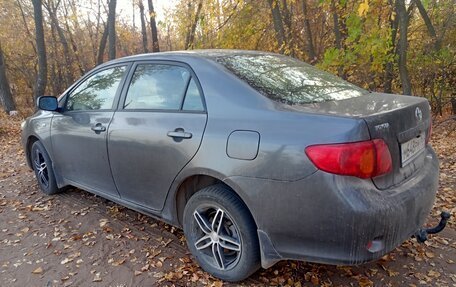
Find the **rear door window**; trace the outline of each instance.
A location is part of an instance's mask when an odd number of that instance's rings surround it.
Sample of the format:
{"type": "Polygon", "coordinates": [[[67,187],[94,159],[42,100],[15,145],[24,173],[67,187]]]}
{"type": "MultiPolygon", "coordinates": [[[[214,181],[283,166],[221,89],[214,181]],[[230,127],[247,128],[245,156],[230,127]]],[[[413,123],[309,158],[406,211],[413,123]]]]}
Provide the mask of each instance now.
{"type": "Polygon", "coordinates": [[[204,106],[202,101],[202,97],[199,90],[195,80],[193,77],[190,80],[186,93],[186,94],[182,109],[188,111],[204,111],[204,106]]]}
{"type": "Polygon", "coordinates": [[[125,100],[124,109],[143,109],[166,110],[180,110],[191,76],[190,72],[185,68],[177,65],[155,64],[138,64],[131,80],[125,100]]]}

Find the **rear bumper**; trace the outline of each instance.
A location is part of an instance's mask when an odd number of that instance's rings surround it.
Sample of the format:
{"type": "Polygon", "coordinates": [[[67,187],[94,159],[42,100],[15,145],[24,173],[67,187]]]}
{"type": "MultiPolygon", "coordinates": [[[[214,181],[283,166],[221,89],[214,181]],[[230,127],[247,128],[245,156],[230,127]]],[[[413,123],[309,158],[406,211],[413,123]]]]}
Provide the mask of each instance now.
{"type": "Polygon", "coordinates": [[[377,190],[371,180],[364,180],[352,177],[338,176],[319,171],[304,179],[292,182],[287,182],[241,177],[230,178],[244,192],[243,197],[257,223],[262,255],[262,265],[266,268],[281,260],[292,259],[331,264],[358,264],[379,258],[399,245],[421,228],[433,205],[438,185],[438,160],[432,148],[428,146],[425,151],[425,165],[406,181],[393,188],[385,190],[377,190]],[[382,242],[383,248],[375,253],[367,250],[368,243],[374,239],[382,242]]]}

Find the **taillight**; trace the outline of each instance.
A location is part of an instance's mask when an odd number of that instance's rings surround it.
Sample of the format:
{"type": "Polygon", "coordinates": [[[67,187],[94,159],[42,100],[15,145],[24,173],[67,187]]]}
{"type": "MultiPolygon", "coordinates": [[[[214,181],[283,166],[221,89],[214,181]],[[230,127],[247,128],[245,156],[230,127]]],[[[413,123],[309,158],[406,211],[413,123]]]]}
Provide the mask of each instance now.
{"type": "Polygon", "coordinates": [[[426,144],[428,144],[430,140],[432,133],[432,120],[430,120],[429,128],[428,133],[426,137],[426,141],[425,139],[426,144]]]}
{"type": "Polygon", "coordinates": [[[309,146],[305,149],[307,155],[317,168],[330,173],[344,175],[355,176],[361,178],[372,178],[390,172],[392,168],[392,164],[391,155],[385,142],[381,139],[375,139],[373,140],[350,143],[313,145],[309,146]]]}

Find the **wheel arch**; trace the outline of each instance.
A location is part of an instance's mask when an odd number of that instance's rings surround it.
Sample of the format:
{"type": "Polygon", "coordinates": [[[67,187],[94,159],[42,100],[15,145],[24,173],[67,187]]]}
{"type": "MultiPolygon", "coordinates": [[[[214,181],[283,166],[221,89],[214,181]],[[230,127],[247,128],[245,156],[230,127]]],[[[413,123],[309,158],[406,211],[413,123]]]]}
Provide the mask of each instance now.
{"type": "Polygon", "coordinates": [[[26,154],[26,160],[29,167],[30,168],[34,168],[32,167],[31,156],[31,148],[33,144],[37,141],[41,141],[40,140],[37,136],[33,135],[30,135],[27,139],[25,152],[26,154]]]}
{"type": "Polygon", "coordinates": [[[193,195],[198,191],[206,187],[217,184],[221,184],[225,186],[235,194],[236,194],[245,206],[246,206],[252,217],[256,226],[257,226],[255,219],[255,217],[245,199],[245,195],[243,191],[235,184],[226,178],[216,173],[209,173],[205,172],[203,173],[196,173],[189,175],[185,176],[179,183],[175,189],[173,197],[171,196],[174,208],[175,220],[178,226],[182,227],[184,209],[186,204],[192,195],[193,195]]]}
{"type": "Polygon", "coordinates": [[[50,142],[47,143],[46,141],[34,134],[32,134],[27,137],[27,140],[25,146],[25,155],[27,164],[32,170],[33,168],[31,160],[31,150],[32,146],[35,142],[40,141],[43,145],[48,155],[51,160],[54,173],[58,187],[61,188],[67,185],[64,181],[58,170],[56,170],[54,163],[54,159],[52,154],[48,145],[50,145],[50,142]]]}

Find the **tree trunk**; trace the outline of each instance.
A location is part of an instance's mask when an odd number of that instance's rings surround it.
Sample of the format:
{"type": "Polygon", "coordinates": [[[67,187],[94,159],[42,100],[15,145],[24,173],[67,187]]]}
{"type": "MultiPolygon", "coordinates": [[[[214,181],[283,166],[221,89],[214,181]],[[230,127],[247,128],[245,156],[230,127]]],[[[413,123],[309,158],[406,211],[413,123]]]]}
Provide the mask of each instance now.
{"type": "Polygon", "coordinates": [[[336,48],[340,50],[342,47],[342,38],[340,28],[339,19],[335,3],[335,0],[332,0],[331,2],[331,6],[333,21],[333,29],[335,37],[335,44],[336,48]]]}
{"type": "Polygon", "coordinates": [[[302,0],[301,3],[302,3],[302,7],[304,20],[304,28],[306,35],[306,39],[308,56],[310,60],[310,64],[316,62],[316,55],[312,36],[311,27],[308,15],[307,2],[307,0],[302,0]]]}
{"type": "Polygon", "coordinates": [[[108,28],[105,24],[105,26],[100,42],[98,51],[97,64],[98,65],[104,62],[104,54],[107,42],[108,34],[108,28]]]}
{"type": "Polygon", "coordinates": [[[194,19],[191,26],[187,36],[186,39],[185,47],[186,51],[188,49],[193,48],[194,44],[194,40],[196,31],[197,24],[199,20],[202,7],[203,3],[202,4],[202,0],[200,0],[198,4],[197,9],[195,14],[194,19]]]}
{"type": "Polygon", "coordinates": [[[109,1],[108,10],[108,18],[107,22],[108,32],[108,37],[109,49],[108,56],[109,60],[115,59],[116,57],[116,33],[115,28],[116,4],[117,0],[111,0],[109,1]]]}
{"type": "Polygon", "coordinates": [[[147,33],[145,20],[144,7],[142,0],[140,0],[138,4],[140,12],[141,27],[142,37],[143,51],[144,53],[148,53],[148,48],[147,33]]]}
{"type": "Polygon", "coordinates": [[[32,0],[33,5],[34,9],[34,15],[36,35],[36,44],[38,56],[38,71],[37,78],[34,90],[34,98],[35,100],[40,96],[44,95],[46,89],[47,81],[47,64],[46,49],[45,44],[43,22],[42,9],[42,5],[41,0],[32,0]]]}
{"type": "MultiPolygon", "coordinates": [[[[83,57],[83,59],[81,59],[79,51],[74,38],[71,32],[67,34],[70,41],[75,61],[78,66],[81,77],[82,76],[88,68],[86,57],[83,57]]],[[[74,29],[70,28],[69,21],[68,10],[66,4],[66,2],[63,2],[65,17],[65,26],[67,31],[72,31],[73,29],[76,33],[81,30],[78,25],[78,21],[74,21],[74,29]]],[[[76,14],[75,9],[74,2],[70,3],[70,7],[72,10],[73,15],[75,15],[76,14]]]]}
{"type": "Polygon", "coordinates": [[[279,5],[277,1],[278,0],[268,0],[269,5],[271,10],[276,37],[279,47],[281,53],[284,53],[285,49],[286,43],[285,31],[283,23],[279,5]]]}
{"type": "Polygon", "coordinates": [[[292,22],[293,14],[293,4],[292,2],[289,8],[287,2],[288,1],[290,0],[282,0],[282,20],[284,24],[285,30],[285,37],[287,44],[287,49],[288,49],[287,53],[293,57],[295,57],[295,41],[293,31],[293,20],[292,22]]]}
{"type": "Polygon", "coordinates": [[[15,103],[14,103],[8,79],[7,79],[5,62],[4,61],[4,57],[2,48],[0,43],[0,103],[6,113],[8,114],[16,109],[15,107],[15,103]]]}
{"type": "Polygon", "coordinates": [[[399,39],[397,52],[399,57],[399,61],[398,63],[399,67],[399,71],[402,87],[402,93],[406,95],[411,95],[412,90],[407,65],[407,46],[408,42],[407,37],[408,29],[409,17],[407,13],[405,4],[405,0],[396,0],[396,13],[398,18],[399,34],[399,39]]]}
{"type": "Polygon", "coordinates": [[[441,49],[441,42],[439,38],[438,38],[434,27],[431,20],[428,15],[421,1],[419,0],[414,0],[415,4],[416,4],[420,14],[424,21],[427,28],[429,34],[433,40],[434,42],[434,49],[437,51],[441,49]]]}
{"type": "MultiPolygon", "coordinates": [[[[340,51],[342,50],[342,35],[340,27],[339,18],[336,5],[335,0],[331,0],[331,10],[333,21],[333,30],[335,37],[335,44],[336,48],[340,51]]],[[[346,76],[341,65],[338,68],[338,75],[344,79],[346,79],[346,76]]]]}
{"type": "Polygon", "coordinates": [[[450,103],[451,101],[452,110],[452,114],[455,115],[456,115],[456,94],[454,94],[451,96],[450,103]]]}
{"type": "Polygon", "coordinates": [[[72,61],[70,53],[69,45],[64,34],[63,30],[60,26],[56,13],[58,6],[53,6],[52,1],[45,6],[47,9],[50,16],[52,25],[56,30],[63,48],[63,52],[65,60],[66,67],[64,69],[66,84],[65,86],[70,86],[73,82],[72,65],[72,61]]]}
{"type": "Polygon", "coordinates": [[[158,35],[155,17],[156,16],[155,13],[153,4],[152,0],[148,0],[149,15],[151,28],[152,44],[152,52],[158,52],[160,51],[158,39],[158,35]]]}
{"type": "Polygon", "coordinates": [[[49,85],[49,89],[53,95],[56,95],[63,91],[62,86],[68,86],[61,75],[62,66],[60,58],[58,54],[59,53],[58,42],[56,34],[56,29],[53,21],[51,21],[51,36],[52,41],[50,41],[51,47],[48,46],[50,60],[48,64],[50,69],[49,70],[49,78],[50,82],[49,85]]]}
{"type": "MultiPolygon", "coordinates": [[[[392,87],[393,75],[394,61],[395,60],[391,59],[386,63],[385,67],[384,84],[384,92],[387,93],[392,93],[392,87]]],[[[395,53],[396,41],[398,22],[398,17],[394,17],[394,19],[393,20],[390,16],[391,38],[391,48],[389,52],[392,56],[395,53]]],[[[391,1],[390,4],[392,4],[391,1]]]]}
{"type": "Polygon", "coordinates": [[[29,41],[35,53],[37,53],[37,52],[33,38],[34,38],[30,31],[29,27],[28,26],[28,22],[26,18],[26,16],[22,7],[21,1],[17,0],[17,5],[21,13],[21,17],[28,37],[28,41],[29,41]]]}
{"type": "Polygon", "coordinates": [[[99,44],[99,37],[101,29],[101,0],[97,0],[97,4],[96,21],[95,32],[93,36],[92,45],[92,51],[93,59],[93,63],[97,63],[98,61],[98,50],[97,48],[99,44]]]}

